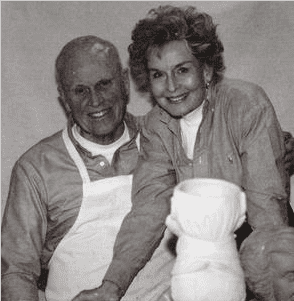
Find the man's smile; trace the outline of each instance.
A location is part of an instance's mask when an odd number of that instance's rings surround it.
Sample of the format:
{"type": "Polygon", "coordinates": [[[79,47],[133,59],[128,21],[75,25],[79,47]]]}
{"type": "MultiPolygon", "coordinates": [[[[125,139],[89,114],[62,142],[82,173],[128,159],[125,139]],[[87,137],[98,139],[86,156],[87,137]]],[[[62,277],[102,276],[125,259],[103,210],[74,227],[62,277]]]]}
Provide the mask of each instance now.
{"type": "Polygon", "coordinates": [[[102,110],[98,112],[88,113],[88,117],[89,116],[92,118],[101,118],[103,117],[109,113],[111,109],[109,107],[108,109],[102,110]]]}

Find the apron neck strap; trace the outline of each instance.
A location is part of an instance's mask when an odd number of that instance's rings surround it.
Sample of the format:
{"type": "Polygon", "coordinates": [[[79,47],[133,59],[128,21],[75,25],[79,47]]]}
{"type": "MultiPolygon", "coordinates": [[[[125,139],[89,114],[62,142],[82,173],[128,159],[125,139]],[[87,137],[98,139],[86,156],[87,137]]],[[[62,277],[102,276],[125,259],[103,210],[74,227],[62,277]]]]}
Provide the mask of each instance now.
{"type": "Polygon", "coordinates": [[[89,175],[87,171],[86,167],[81,157],[69,137],[68,132],[69,129],[65,128],[62,133],[62,135],[65,145],[70,156],[72,158],[76,165],[78,169],[80,174],[83,181],[83,183],[89,183],[90,181],[89,175]]]}

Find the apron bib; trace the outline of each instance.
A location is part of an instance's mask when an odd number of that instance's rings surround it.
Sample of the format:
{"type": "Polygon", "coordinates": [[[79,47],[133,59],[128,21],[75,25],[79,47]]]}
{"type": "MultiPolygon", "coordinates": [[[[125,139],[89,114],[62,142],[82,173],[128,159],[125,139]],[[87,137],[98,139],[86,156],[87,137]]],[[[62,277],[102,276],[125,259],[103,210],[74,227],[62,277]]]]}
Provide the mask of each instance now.
{"type": "MultiPolygon", "coordinates": [[[[63,130],[63,138],[68,151],[75,163],[80,173],[83,183],[83,197],[81,207],[77,218],[73,226],[61,241],[55,250],[49,264],[49,272],[47,285],[45,293],[48,301],[69,301],[81,291],[97,287],[101,284],[106,271],[112,258],[114,243],[124,217],[131,210],[131,197],[132,175],[123,175],[91,182],[85,165],[68,136],[67,130],[63,130]]],[[[152,260],[147,265],[137,276],[122,300],[129,301],[140,300],[154,300],[153,297],[159,295],[170,283],[170,274],[173,264],[173,256],[165,250],[165,244],[163,240],[162,245],[154,254],[154,265],[152,260]],[[154,277],[158,268],[159,270],[159,277],[154,277]]]]}

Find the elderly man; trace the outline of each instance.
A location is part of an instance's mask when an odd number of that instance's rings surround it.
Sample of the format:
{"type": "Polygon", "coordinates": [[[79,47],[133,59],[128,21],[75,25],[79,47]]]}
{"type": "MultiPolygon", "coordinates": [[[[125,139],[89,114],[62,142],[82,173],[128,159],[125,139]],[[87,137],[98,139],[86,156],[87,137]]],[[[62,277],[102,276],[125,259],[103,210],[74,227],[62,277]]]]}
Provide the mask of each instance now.
{"type": "MultiPolygon", "coordinates": [[[[51,301],[69,301],[80,291],[93,288],[100,284],[112,257],[113,244],[123,218],[131,207],[131,192],[132,173],[138,159],[138,130],[139,120],[126,111],[129,95],[129,85],[128,70],[123,69],[116,48],[110,43],[94,36],[87,36],[74,39],[64,46],[56,60],[56,78],[59,94],[59,99],[69,118],[67,128],[37,143],[16,162],[12,174],[9,194],[2,224],[2,301],[31,300],[38,300],[38,287],[46,287],[46,300],[51,301]]],[[[154,257],[150,264],[138,278],[124,300],[155,300],[169,285],[169,273],[172,267],[173,255],[162,249],[154,257]]]]}
{"type": "Polygon", "coordinates": [[[257,298],[253,300],[270,301],[289,301],[294,300],[294,228],[290,227],[282,227],[280,228],[255,232],[246,239],[243,243],[240,250],[240,255],[242,266],[244,270],[245,276],[249,288],[257,298]]]}

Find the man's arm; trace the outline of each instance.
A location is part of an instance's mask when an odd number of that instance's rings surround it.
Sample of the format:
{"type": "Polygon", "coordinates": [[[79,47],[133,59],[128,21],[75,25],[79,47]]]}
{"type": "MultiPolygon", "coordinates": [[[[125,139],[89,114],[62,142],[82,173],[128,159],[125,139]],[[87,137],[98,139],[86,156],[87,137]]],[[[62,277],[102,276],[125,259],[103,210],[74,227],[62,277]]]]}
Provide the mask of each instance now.
{"type": "Polygon", "coordinates": [[[2,222],[2,265],[1,269],[2,277],[2,282],[1,289],[3,301],[32,300],[38,300],[37,280],[40,274],[40,257],[46,229],[46,216],[44,212],[45,209],[41,207],[37,188],[36,178],[25,169],[17,163],[12,172],[9,193],[2,222]]]}

